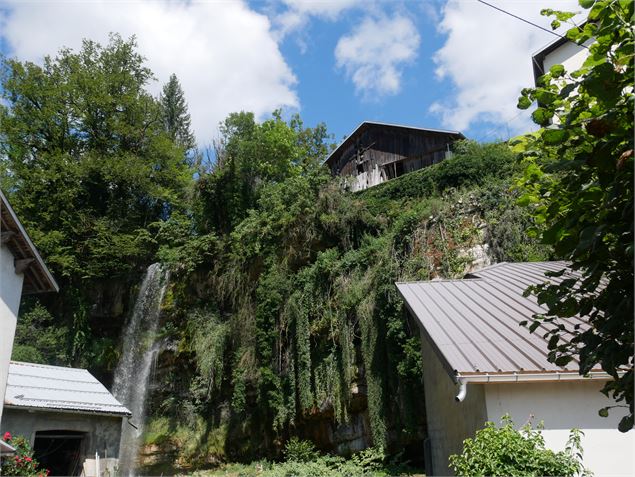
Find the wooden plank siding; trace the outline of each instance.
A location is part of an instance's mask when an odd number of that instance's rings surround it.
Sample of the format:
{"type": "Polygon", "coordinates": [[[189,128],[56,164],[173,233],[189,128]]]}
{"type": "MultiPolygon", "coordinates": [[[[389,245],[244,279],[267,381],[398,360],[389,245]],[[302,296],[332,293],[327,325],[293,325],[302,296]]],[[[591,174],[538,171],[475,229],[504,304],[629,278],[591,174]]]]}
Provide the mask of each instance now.
{"type": "Polygon", "coordinates": [[[458,139],[463,139],[462,133],[451,131],[441,131],[378,123],[364,122],[327,158],[326,163],[334,176],[346,176],[351,177],[350,185],[353,190],[361,190],[378,184],[385,181],[439,162],[445,158],[451,144],[458,139]]]}

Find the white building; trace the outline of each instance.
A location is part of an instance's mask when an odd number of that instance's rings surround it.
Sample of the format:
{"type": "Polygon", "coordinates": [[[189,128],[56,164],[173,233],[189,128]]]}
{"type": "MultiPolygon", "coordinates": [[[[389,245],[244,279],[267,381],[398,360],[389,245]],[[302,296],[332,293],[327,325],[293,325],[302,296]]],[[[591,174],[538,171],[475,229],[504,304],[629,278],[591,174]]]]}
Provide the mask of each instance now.
{"type": "Polygon", "coordinates": [[[538,78],[549,71],[551,67],[557,64],[563,65],[568,74],[580,68],[588,56],[588,46],[595,41],[590,39],[581,46],[565,38],[558,38],[541,49],[532,56],[532,62],[535,85],[537,82],[538,78]]]}
{"type": "MultiPolygon", "coordinates": [[[[0,335],[0,397],[4,397],[7,381],[20,301],[23,294],[32,294],[58,291],[58,286],[3,193],[0,191],[0,335]]],[[[3,400],[0,398],[0,423],[2,418],[3,400]]]]}
{"type": "MultiPolygon", "coordinates": [[[[531,419],[534,425],[544,422],[543,434],[547,446],[555,451],[563,450],[571,428],[580,428],[583,432],[584,465],[598,476],[635,476],[635,432],[621,433],[616,428],[623,414],[619,409],[612,410],[608,419],[600,417],[597,410],[615,403],[599,392],[609,376],[600,369],[593,369],[587,377],[579,376],[576,361],[562,368],[547,361],[548,350],[543,328],[532,334],[519,323],[545,311],[533,297],[523,297],[522,293],[529,285],[546,282],[545,271],[565,269],[566,262],[541,262],[536,263],[501,263],[470,274],[461,280],[445,280],[396,284],[420,327],[422,341],[425,399],[428,439],[425,458],[427,475],[452,475],[448,462],[449,455],[461,453],[463,440],[474,435],[488,420],[498,423],[504,414],[510,414],[516,426],[520,427],[531,419]]],[[[585,326],[584,319],[572,318],[572,322],[585,326]]]]}

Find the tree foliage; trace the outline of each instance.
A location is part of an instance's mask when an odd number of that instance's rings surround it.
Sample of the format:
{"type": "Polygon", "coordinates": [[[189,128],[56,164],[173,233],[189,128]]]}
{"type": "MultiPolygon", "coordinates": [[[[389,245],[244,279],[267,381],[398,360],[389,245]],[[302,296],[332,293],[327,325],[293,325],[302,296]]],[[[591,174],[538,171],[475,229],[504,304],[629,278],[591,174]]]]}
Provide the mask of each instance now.
{"type": "Polygon", "coordinates": [[[180,152],[162,130],[159,105],[144,89],[153,76],[137,52],[134,39],[125,41],[114,34],[106,47],[86,40],[78,53],[64,48],[55,58],[45,57],[43,66],[5,58],[2,65],[2,96],[6,103],[0,110],[0,140],[2,156],[11,185],[9,191],[13,205],[58,276],[80,276],[84,278],[109,274],[126,274],[135,257],[147,255],[149,238],[146,226],[168,215],[173,204],[178,201],[188,177],[188,169],[180,152]]]}
{"type": "Polygon", "coordinates": [[[196,146],[194,135],[191,130],[191,120],[183,90],[175,74],[171,74],[168,82],[164,85],[159,99],[161,107],[161,115],[164,127],[172,141],[181,147],[187,152],[193,150],[196,146]]]}
{"type": "Polygon", "coordinates": [[[280,111],[275,111],[272,118],[260,123],[256,122],[253,113],[242,112],[230,114],[220,127],[221,139],[216,145],[216,162],[212,173],[201,176],[197,186],[203,208],[199,217],[200,226],[207,231],[229,232],[247,215],[248,210],[255,208],[263,188],[271,183],[278,183],[290,177],[306,173],[316,168],[327,149],[325,141],[327,137],[325,124],[320,124],[314,128],[305,128],[299,116],[294,116],[288,123],[283,120],[280,111]]]}
{"type": "Polygon", "coordinates": [[[63,326],[56,325],[53,317],[47,309],[38,302],[34,302],[28,309],[20,314],[20,318],[17,322],[16,338],[13,347],[12,356],[13,360],[35,363],[60,365],[67,362],[67,345],[66,341],[68,330],[63,326]]]}
{"type": "MultiPolygon", "coordinates": [[[[554,247],[556,255],[571,261],[571,269],[579,271],[579,278],[567,278],[556,284],[547,284],[532,288],[540,303],[547,304],[548,312],[534,320],[550,325],[549,360],[562,366],[579,357],[581,375],[599,366],[613,377],[603,389],[604,393],[627,405],[629,411],[619,424],[620,431],[629,431],[633,426],[633,246],[633,100],[633,1],[581,0],[579,5],[588,10],[588,20],[583,26],[571,28],[565,36],[580,45],[592,39],[588,57],[578,71],[566,71],[562,65],[555,65],[540,79],[537,87],[523,90],[518,107],[527,108],[536,99],[539,107],[532,113],[534,121],[545,128],[527,138],[524,147],[526,170],[520,185],[523,192],[521,203],[531,206],[542,242],[554,247]],[[575,315],[588,317],[589,328],[572,328],[566,319],[575,315]]],[[[567,21],[571,16],[566,13],[549,10],[542,13],[556,16],[556,22],[567,21]]]]}
{"type": "Polygon", "coordinates": [[[92,339],[90,312],[92,288],[105,280],[118,279],[136,283],[136,274],[152,260],[156,245],[151,224],[160,222],[181,206],[191,175],[181,148],[173,142],[164,130],[159,103],[145,90],[153,76],[136,49],[135,39],[126,40],[113,34],[106,46],[86,40],[79,51],[63,49],[54,57],[45,57],[42,65],[6,58],[2,60],[0,75],[0,159],[3,187],[20,218],[61,285],[59,297],[45,297],[57,327],[69,329],[67,356],[70,361],[88,363],[92,361],[89,353],[102,349],[97,343],[85,344],[92,339]]]}

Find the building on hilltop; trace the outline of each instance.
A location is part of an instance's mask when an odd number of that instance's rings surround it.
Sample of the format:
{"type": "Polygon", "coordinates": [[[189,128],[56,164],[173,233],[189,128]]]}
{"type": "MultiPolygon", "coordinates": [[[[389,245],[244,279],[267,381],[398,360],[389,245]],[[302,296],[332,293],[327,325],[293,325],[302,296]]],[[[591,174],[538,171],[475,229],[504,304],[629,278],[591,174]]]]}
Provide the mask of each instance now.
{"type": "Polygon", "coordinates": [[[359,191],[405,174],[439,162],[448,157],[452,143],[465,137],[460,132],[431,129],[366,121],[358,126],[327,158],[325,162],[334,176],[343,176],[349,178],[348,184],[352,191],[359,191]]]}

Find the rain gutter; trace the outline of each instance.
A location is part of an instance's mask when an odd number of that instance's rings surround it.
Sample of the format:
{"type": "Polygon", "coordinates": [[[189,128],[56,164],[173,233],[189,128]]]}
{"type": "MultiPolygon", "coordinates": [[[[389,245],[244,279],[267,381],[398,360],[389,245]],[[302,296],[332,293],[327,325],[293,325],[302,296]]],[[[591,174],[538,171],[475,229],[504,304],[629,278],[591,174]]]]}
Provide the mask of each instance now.
{"type": "Polygon", "coordinates": [[[467,392],[467,383],[501,383],[518,382],[523,383],[527,382],[570,381],[582,381],[590,379],[594,379],[607,380],[612,378],[607,372],[598,371],[596,372],[591,372],[583,376],[574,372],[558,372],[536,373],[521,373],[491,374],[487,373],[474,375],[462,375],[457,373],[455,379],[460,389],[455,397],[456,402],[461,402],[465,399],[467,392]]]}

